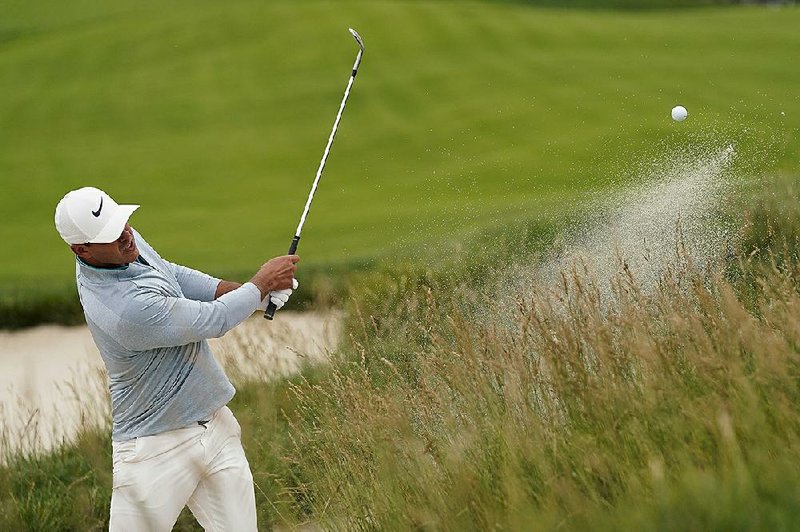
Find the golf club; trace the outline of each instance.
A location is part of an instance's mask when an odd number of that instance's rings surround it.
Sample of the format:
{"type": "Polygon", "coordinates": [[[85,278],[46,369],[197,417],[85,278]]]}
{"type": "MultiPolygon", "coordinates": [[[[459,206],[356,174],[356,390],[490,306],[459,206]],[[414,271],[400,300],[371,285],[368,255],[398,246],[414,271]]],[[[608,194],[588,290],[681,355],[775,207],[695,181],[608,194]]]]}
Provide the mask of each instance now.
{"type": "MultiPolygon", "coordinates": [[[[362,40],[358,33],[350,27],[349,30],[359,47],[359,50],[342,100],[331,132],[316,174],[315,178],[296,231],[289,248],[288,254],[293,255],[297,249],[302,229],[305,222],[321,176],[340,122],[348,97],[359,67],[364,50],[364,45],[362,40]]],[[[264,317],[269,320],[273,319],[277,306],[270,301],[265,312],[264,317]]]]}

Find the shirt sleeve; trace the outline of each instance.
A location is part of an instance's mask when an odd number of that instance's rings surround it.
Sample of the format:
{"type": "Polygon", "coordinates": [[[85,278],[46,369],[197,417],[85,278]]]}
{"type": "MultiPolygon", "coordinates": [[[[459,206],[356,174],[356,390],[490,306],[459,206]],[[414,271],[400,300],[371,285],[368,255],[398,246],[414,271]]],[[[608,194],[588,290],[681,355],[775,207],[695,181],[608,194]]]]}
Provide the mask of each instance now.
{"type": "Polygon", "coordinates": [[[186,298],[198,301],[213,301],[220,279],[211,276],[199,271],[177,264],[168,261],[164,261],[170,267],[178,282],[186,298]]]}
{"type": "Polygon", "coordinates": [[[179,346],[221,336],[246,319],[254,312],[261,298],[261,291],[253,283],[246,283],[240,287],[212,301],[206,302],[183,298],[168,296],[160,292],[151,290],[141,292],[126,305],[115,336],[126,349],[137,351],[166,347],[179,346]]]}

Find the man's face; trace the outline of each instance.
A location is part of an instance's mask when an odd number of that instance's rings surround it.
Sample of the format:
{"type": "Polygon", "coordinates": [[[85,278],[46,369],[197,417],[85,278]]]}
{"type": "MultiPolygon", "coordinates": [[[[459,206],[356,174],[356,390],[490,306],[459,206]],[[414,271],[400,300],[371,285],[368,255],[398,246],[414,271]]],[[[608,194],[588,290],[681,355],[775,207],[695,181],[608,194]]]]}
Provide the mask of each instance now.
{"type": "Polygon", "coordinates": [[[99,244],[95,243],[80,244],[72,246],[73,251],[82,259],[90,265],[102,267],[108,267],[125,265],[135,261],[139,254],[131,226],[127,222],[121,234],[118,239],[110,243],[99,244]]]}

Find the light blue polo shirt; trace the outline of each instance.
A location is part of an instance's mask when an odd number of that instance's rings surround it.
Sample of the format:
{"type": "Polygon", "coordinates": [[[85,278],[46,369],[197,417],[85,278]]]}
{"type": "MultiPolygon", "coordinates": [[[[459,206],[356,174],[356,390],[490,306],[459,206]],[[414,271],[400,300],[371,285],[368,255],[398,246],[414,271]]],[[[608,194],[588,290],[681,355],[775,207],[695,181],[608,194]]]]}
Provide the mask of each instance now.
{"type": "Polygon", "coordinates": [[[112,440],[121,441],[189,426],[210,418],[214,412],[229,402],[235,391],[220,365],[213,356],[206,339],[221,336],[250,316],[261,300],[260,290],[250,282],[214,300],[219,279],[165,260],[134,230],[134,236],[142,259],[115,269],[95,268],[78,259],[76,267],[78,292],[88,326],[107,368],[113,420],[112,440]]]}

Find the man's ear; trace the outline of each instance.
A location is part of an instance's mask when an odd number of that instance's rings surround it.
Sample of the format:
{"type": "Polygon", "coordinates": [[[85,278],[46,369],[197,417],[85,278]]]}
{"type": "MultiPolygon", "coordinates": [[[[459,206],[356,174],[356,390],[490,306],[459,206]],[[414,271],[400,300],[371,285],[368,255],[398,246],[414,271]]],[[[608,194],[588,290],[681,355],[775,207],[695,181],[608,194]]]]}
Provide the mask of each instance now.
{"type": "Polygon", "coordinates": [[[87,245],[83,244],[71,244],[70,248],[78,257],[85,258],[89,253],[89,249],[87,245]]]}

